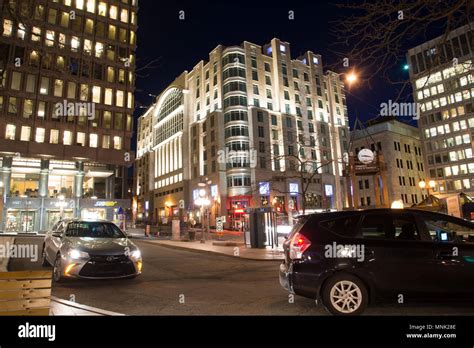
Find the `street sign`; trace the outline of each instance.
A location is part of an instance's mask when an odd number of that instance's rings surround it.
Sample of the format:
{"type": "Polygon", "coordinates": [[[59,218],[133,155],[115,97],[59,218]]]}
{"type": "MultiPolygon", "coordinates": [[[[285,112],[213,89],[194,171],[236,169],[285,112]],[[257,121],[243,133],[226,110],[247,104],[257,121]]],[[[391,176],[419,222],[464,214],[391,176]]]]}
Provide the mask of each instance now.
{"type": "Polygon", "coordinates": [[[179,209],[184,209],[185,207],[185,205],[184,200],[179,200],[179,209]]]}

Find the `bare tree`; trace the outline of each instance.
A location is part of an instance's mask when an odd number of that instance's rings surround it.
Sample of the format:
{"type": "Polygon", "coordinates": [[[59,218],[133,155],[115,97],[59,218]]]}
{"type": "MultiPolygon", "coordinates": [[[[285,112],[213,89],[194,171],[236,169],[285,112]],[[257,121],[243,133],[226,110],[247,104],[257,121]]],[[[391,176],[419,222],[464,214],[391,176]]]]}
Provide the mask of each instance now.
{"type": "Polygon", "coordinates": [[[322,169],[331,165],[342,161],[342,159],[336,158],[318,158],[317,154],[319,147],[315,144],[303,139],[301,139],[294,144],[292,152],[285,149],[283,154],[275,153],[271,150],[267,152],[272,154],[268,158],[268,162],[271,167],[276,161],[285,162],[285,172],[277,172],[280,174],[275,174],[270,181],[276,184],[271,186],[273,191],[283,194],[293,194],[300,197],[302,215],[304,215],[308,206],[308,196],[313,193],[314,185],[321,184],[321,197],[323,193],[322,169]],[[300,189],[296,192],[290,192],[290,190],[277,188],[279,183],[288,179],[298,181],[300,189]]]}
{"type": "Polygon", "coordinates": [[[436,53],[432,57],[433,62],[432,67],[438,65],[446,60],[441,49],[447,42],[449,32],[458,27],[472,22],[472,16],[474,8],[474,0],[369,0],[363,1],[351,1],[335,4],[341,14],[341,19],[332,24],[332,33],[335,38],[335,47],[333,51],[339,59],[332,69],[350,69],[355,66],[361,74],[360,79],[370,85],[375,77],[381,77],[390,83],[399,86],[398,100],[410,82],[406,79],[394,78],[393,73],[395,67],[400,65],[405,59],[408,45],[418,39],[426,41],[432,39],[429,35],[433,30],[443,33],[437,45],[436,53]]]}

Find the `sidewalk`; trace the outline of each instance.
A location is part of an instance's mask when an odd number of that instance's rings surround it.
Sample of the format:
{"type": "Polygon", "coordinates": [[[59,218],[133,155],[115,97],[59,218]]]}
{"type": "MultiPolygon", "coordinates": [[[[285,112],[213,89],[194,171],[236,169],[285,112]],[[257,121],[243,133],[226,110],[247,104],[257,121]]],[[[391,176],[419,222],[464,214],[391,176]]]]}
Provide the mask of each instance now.
{"type": "Polygon", "coordinates": [[[200,243],[200,241],[181,241],[159,240],[150,240],[145,243],[156,244],[170,248],[189,250],[200,252],[218,254],[226,256],[237,257],[243,259],[263,261],[275,261],[284,259],[284,255],[282,249],[272,249],[268,247],[264,249],[255,249],[246,247],[242,242],[226,241],[222,242],[216,241],[207,241],[204,243],[200,243]]]}
{"type": "Polygon", "coordinates": [[[50,314],[52,316],[123,316],[124,314],[108,311],[88,306],[65,300],[53,296],[51,297],[50,314]]]}

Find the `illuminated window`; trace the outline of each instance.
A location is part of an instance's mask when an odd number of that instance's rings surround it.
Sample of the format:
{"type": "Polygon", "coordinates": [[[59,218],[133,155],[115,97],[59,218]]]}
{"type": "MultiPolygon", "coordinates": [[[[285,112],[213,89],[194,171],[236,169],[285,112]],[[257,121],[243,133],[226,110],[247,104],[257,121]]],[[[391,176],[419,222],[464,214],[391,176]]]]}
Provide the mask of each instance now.
{"type": "Polygon", "coordinates": [[[58,43],[59,41],[59,46],[60,48],[64,48],[66,44],[66,35],[61,33],[59,35],[58,43]]]}
{"type": "Polygon", "coordinates": [[[86,144],[86,134],[83,132],[77,132],[77,134],[76,145],[83,146],[87,145],[86,144]]]}
{"type": "Polygon", "coordinates": [[[123,107],[124,105],[124,92],[120,90],[117,90],[116,93],[116,106],[123,107]]]}
{"type": "Polygon", "coordinates": [[[107,12],[107,4],[104,2],[99,2],[98,9],[98,14],[102,16],[106,16],[107,12]]]}
{"type": "Polygon", "coordinates": [[[71,47],[72,51],[77,52],[79,50],[80,42],[78,37],[74,36],[71,39],[71,47]]]}
{"type": "Polygon", "coordinates": [[[59,142],[59,130],[55,129],[51,129],[50,134],[50,143],[53,144],[58,144],[59,142]]]}
{"type": "Polygon", "coordinates": [[[16,126],[12,124],[7,124],[5,134],[5,139],[10,140],[15,140],[15,138],[16,126]]]}
{"type": "Polygon", "coordinates": [[[124,9],[122,9],[121,12],[120,20],[123,22],[127,23],[128,21],[128,10],[124,9]]]}
{"type": "Polygon", "coordinates": [[[3,35],[6,36],[11,36],[12,34],[13,22],[11,20],[5,19],[4,18],[3,25],[3,35]]]}
{"type": "Polygon", "coordinates": [[[72,132],[70,131],[64,131],[63,136],[63,144],[66,145],[72,145],[72,132]]]}
{"type": "MultiPolygon", "coordinates": [[[[38,117],[42,118],[43,117],[45,116],[45,106],[46,108],[45,102],[41,101],[38,104],[38,117]]],[[[33,108],[32,109],[33,111],[33,108]]]]}
{"type": "Polygon", "coordinates": [[[91,55],[92,51],[92,41],[87,39],[85,39],[84,42],[84,51],[86,54],[91,55]]]}
{"type": "Polygon", "coordinates": [[[74,82],[68,82],[68,85],[67,98],[74,99],[76,96],[76,83],[74,82]]]}
{"type": "Polygon", "coordinates": [[[62,12],[61,14],[60,21],[60,25],[65,28],[68,28],[69,24],[69,13],[65,12],[62,12]]]}
{"type": "Polygon", "coordinates": [[[26,33],[25,28],[23,24],[19,24],[18,26],[17,37],[23,40],[24,40],[25,36],[26,33]]]}
{"type": "Polygon", "coordinates": [[[116,34],[116,27],[114,25],[110,25],[109,27],[108,34],[108,38],[111,40],[115,40],[116,34]]]}
{"type": "Polygon", "coordinates": [[[95,12],[95,0],[87,0],[87,11],[93,13],[95,12]]]}
{"type": "Polygon", "coordinates": [[[48,22],[53,25],[56,24],[57,10],[55,9],[49,9],[48,14],[48,22]]]}
{"type": "Polygon", "coordinates": [[[119,136],[114,136],[113,139],[113,143],[114,149],[119,150],[121,150],[122,146],[122,138],[119,136]]]}
{"type": "Polygon", "coordinates": [[[27,126],[22,126],[21,130],[21,134],[20,139],[22,141],[30,141],[31,131],[31,127],[27,126]]]}
{"type": "Polygon", "coordinates": [[[116,6],[110,6],[110,18],[114,19],[118,19],[117,18],[118,11],[116,6]]]}
{"type": "Polygon", "coordinates": [[[33,27],[32,31],[31,40],[35,42],[36,42],[40,41],[41,37],[41,28],[37,27],[33,27]]]}
{"type": "Polygon", "coordinates": [[[58,97],[62,97],[63,93],[63,80],[57,79],[55,79],[54,88],[54,96],[58,97]]]}
{"type": "Polygon", "coordinates": [[[39,143],[43,143],[45,138],[45,128],[36,128],[35,137],[35,142],[39,143]]]}
{"type": "Polygon", "coordinates": [[[14,71],[12,74],[11,85],[11,89],[13,90],[17,90],[17,91],[21,89],[21,82],[22,74],[19,72],[14,71]]]}
{"type": "Polygon", "coordinates": [[[97,58],[101,58],[103,56],[104,50],[104,45],[102,43],[98,42],[96,42],[95,47],[95,55],[97,58]]]}
{"type": "Polygon", "coordinates": [[[42,77],[41,80],[40,90],[40,94],[47,95],[49,90],[49,78],[47,77],[42,77]]]}
{"type": "Polygon", "coordinates": [[[107,111],[104,111],[103,117],[103,121],[102,126],[107,129],[110,129],[111,125],[111,112],[107,111]]]}
{"type": "Polygon", "coordinates": [[[98,135],[96,134],[90,134],[89,137],[89,146],[93,148],[97,148],[98,146],[98,135]]]}
{"type": "Polygon", "coordinates": [[[102,148],[107,149],[111,148],[110,147],[110,136],[108,135],[103,135],[102,140],[102,148]]]}
{"type": "Polygon", "coordinates": [[[85,24],[85,32],[88,34],[93,34],[93,31],[94,23],[92,19],[86,19],[85,24]]]}
{"type": "Polygon", "coordinates": [[[113,83],[114,81],[115,74],[114,73],[114,68],[109,66],[107,69],[107,82],[109,82],[113,83]]]}
{"type": "Polygon", "coordinates": [[[84,0],[76,0],[76,8],[77,8],[82,10],[84,7],[84,0]]]}
{"type": "Polygon", "coordinates": [[[93,86],[92,93],[92,101],[95,103],[100,103],[101,101],[101,87],[97,86],[93,86]]]}
{"type": "Polygon", "coordinates": [[[84,101],[88,101],[89,99],[89,86],[86,84],[81,84],[80,87],[80,100],[84,101]]]}
{"type": "Polygon", "coordinates": [[[105,96],[104,103],[107,105],[112,105],[112,89],[108,88],[106,88],[105,91],[105,96]]]}
{"type": "Polygon", "coordinates": [[[33,107],[34,105],[33,100],[27,99],[26,98],[23,102],[23,117],[25,118],[29,118],[32,116],[33,112],[33,107]]]}

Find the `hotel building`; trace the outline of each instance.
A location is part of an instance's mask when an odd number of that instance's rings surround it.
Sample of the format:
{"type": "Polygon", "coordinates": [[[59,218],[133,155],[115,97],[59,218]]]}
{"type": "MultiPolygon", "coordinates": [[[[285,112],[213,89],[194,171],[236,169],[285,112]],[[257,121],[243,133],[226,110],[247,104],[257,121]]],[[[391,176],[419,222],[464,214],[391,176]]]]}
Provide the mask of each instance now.
{"type": "Polygon", "coordinates": [[[133,164],[134,154],[131,150],[133,99],[135,80],[135,60],[138,0],[0,0],[0,191],[2,195],[0,231],[13,232],[31,232],[49,229],[60,217],[84,217],[117,220],[120,213],[131,206],[127,194],[127,168],[133,164]]]}
{"type": "Polygon", "coordinates": [[[473,155],[474,141],[474,113],[473,109],[474,91],[473,63],[474,59],[474,22],[452,31],[449,35],[436,38],[409,50],[407,56],[410,68],[410,74],[414,95],[414,99],[419,105],[421,112],[419,125],[426,166],[426,178],[437,182],[433,192],[441,198],[461,192],[474,196],[474,159],[473,155]]]}
{"type": "Polygon", "coordinates": [[[211,198],[211,222],[217,216],[225,216],[228,228],[241,228],[246,207],[272,207],[283,221],[301,210],[302,185],[309,184],[306,194],[306,211],[321,209],[342,209],[346,204],[341,155],[348,149],[349,135],[347,111],[344,88],[339,75],[332,72],[324,72],[321,55],[310,52],[292,60],[289,43],[274,39],[263,47],[246,41],[240,46],[225,47],[220,45],[210,52],[208,61],[201,61],[190,71],[185,71],[158,96],[155,103],[138,121],[138,137],[135,186],[138,212],[144,211],[144,216],[137,216],[153,223],[163,223],[179,214],[179,201],[191,218],[196,208],[194,202],[198,196],[198,184],[205,178],[212,181],[209,187],[211,198]],[[292,159],[311,160],[314,166],[307,171],[317,171],[310,181],[304,183],[298,179],[300,171],[292,159]]]}

